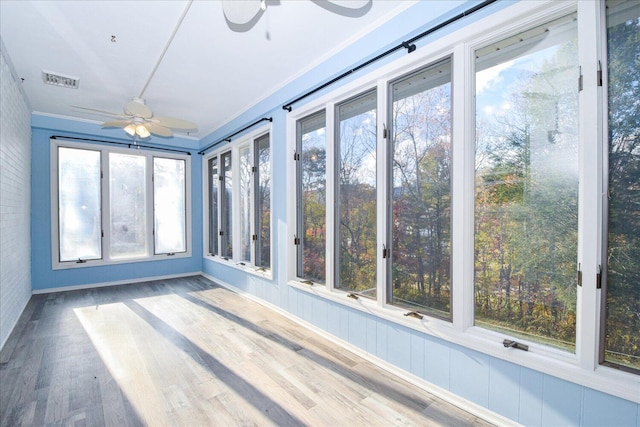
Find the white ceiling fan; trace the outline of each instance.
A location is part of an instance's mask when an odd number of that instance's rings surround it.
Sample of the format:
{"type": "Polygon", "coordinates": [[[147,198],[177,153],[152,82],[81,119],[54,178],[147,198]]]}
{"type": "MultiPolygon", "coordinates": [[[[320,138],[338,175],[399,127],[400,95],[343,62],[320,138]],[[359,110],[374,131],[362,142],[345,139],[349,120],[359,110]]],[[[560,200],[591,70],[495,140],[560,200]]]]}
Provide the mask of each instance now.
{"type": "Polygon", "coordinates": [[[146,138],[151,136],[151,134],[166,137],[173,137],[173,130],[193,131],[197,131],[197,124],[186,120],[170,117],[154,116],[150,108],[146,106],[143,96],[150,82],[155,74],[185,17],[193,1],[189,0],[184,9],[171,35],[139,96],[126,103],[123,108],[124,114],[118,114],[106,111],[76,106],[71,107],[96,113],[112,117],[117,120],[108,121],[101,124],[102,128],[122,128],[130,136],[134,138],[146,138]]]}
{"type": "Polygon", "coordinates": [[[125,114],[119,114],[82,107],[74,106],[76,108],[110,116],[116,119],[102,123],[102,128],[121,128],[132,137],[147,138],[152,134],[165,137],[173,137],[173,130],[197,131],[197,125],[190,121],[169,117],[154,116],[151,110],[146,105],[144,99],[135,97],[125,104],[123,110],[125,114]]]}

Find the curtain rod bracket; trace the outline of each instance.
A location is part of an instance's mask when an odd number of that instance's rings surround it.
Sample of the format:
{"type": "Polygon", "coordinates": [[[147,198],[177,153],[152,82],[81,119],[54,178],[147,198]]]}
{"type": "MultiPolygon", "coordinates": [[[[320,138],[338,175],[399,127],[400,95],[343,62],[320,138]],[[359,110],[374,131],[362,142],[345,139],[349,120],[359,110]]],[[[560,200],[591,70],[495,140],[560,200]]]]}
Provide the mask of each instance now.
{"type": "Polygon", "coordinates": [[[415,51],[416,49],[416,45],[414,44],[410,44],[406,41],[402,43],[402,47],[406,49],[407,49],[407,53],[410,53],[415,51]]]}

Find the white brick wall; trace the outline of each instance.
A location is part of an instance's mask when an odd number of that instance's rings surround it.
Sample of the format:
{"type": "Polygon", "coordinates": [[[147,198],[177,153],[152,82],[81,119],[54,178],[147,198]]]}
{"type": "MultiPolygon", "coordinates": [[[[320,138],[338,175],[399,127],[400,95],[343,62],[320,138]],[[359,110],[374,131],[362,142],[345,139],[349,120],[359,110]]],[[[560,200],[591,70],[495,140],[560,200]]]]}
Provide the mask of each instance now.
{"type": "Polygon", "coordinates": [[[31,229],[30,225],[31,215],[31,183],[30,178],[31,146],[30,110],[16,78],[4,47],[0,40],[0,204],[0,349],[4,345],[31,296],[31,229]]]}

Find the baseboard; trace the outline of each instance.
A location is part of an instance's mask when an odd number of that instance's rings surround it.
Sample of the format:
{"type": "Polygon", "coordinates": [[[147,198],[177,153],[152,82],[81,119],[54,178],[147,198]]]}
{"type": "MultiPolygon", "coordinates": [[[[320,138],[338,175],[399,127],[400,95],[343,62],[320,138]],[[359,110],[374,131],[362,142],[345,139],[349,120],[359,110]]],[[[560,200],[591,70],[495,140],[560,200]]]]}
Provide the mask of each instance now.
{"type": "Polygon", "coordinates": [[[41,294],[46,294],[51,293],[95,288],[111,286],[115,286],[135,283],[140,282],[145,282],[157,280],[162,280],[199,275],[203,275],[199,270],[194,272],[182,273],[169,275],[155,276],[132,279],[128,279],[117,281],[104,282],[80,285],[67,286],[63,287],[32,290],[32,295],[41,294]]]}
{"type": "MultiPolygon", "coordinates": [[[[19,311],[20,311],[20,315],[18,315],[9,329],[9,332],[0,344],[0,351],[1,353],[3,349],[4,351],[5,346],[9,340],[13,333],[17,324],[24,313],[27,306],[29,302],[30,298],[27,298],[23,306],[19,311]]],[[[0,364],[4,361],[0,360],[0,364]]]]}
{"type": "Polygon", "coordinates": [[[493,424],[503,426],[521,426],[517,422],[502,416],[486,408],[459,396],[447,390],[426,381],[381,359],[376,356],[361,349],[296,316],[282,308],[208,274],[201,272],[202,276],[248,299],[267,307],[300,325],[310,330],[381,368],[405,380],[443,400],[493,424]]]}

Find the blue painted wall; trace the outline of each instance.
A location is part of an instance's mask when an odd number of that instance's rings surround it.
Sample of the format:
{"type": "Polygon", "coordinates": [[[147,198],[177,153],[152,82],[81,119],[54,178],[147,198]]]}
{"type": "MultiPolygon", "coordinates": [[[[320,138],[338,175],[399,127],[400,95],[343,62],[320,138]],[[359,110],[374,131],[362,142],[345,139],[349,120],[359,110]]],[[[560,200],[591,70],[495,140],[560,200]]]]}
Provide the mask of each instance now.
{"type": "MultiPolygon", "coordinates": [[[[286,193],[275,190],[272,211],[274,242],[273,280],[267,280],[211,260],[203,259],[203,272],[279,307],[337,337],[420,378],[526,426],[640,426],[640,405],[454,344],[320,297],[287,285],[287,236],[286,193]]],[[[273,156],[273,184],[275,189],[286,188],[286,114],[280,106],[335,76],[446,19],[469,7],[470,2],[420,2],[369,36],[359,41],[317,68],[293,82],[218,131],[202,140],[204,146],[261,117],[273,117],[272,132],[273,156]]],[[[474,20],[514,3],[501,1],[473,16],[474,20]]],[[[406,54],[404,49],[379,63],[375,67],[406,54]]],[[[419,49],[435,36],[416,42],[419,49]]],[[[331,91],[348,82],[349,78],[331,86],[331,91]]],[[[324,92],[319,92],[293,108],[320,96],[324,92]]],[[[448,27],[447,33],[458,27],[448,27]]]]}
{"type": "MultiPolygon", "coordinates": [[[[202,183],[201,160],[200,155],[192,155],[192,210],[194,214],[192,220],[192,257],[169,260],[154,261],[58,270],[52,270],[51,237],[50,144],[51,135],[81,138],[108,140],[119,142],[131,142],[122,138],[123,134],[119,129],[101,129],[98,124],[70,120],[34,114],[32,118],[32,158],[31,162],[32,174],[32,214],[31,218],[32,234],[32,289],[36,291],[69,286],[86,285],[158,276],[171,275],[200,271],[202,263],[202,183]]],[[[198,151],[198,140],[179,138],[168,140],[159,138],[151,138],[149,144],[168,147],[167,141],[182,149],[198,151]]]]}
{"type": "MultiPolygon", "coordinates": [[[[49,164],[49,137],[53,134],[84,137],[121,138],[118,130],[102,130],[96,125],[38,116],[33,117],[33,147],[32,232],[33,236],[32,273],[34,290],[200,271],[275,305],[355,346],[416,376],[513,420],[528,426],[556,426],[573,425],[596,426],[640,426],[640,405],[451,343],[317,296],[287,285],[286,271],[287,223],[285,191],[275,191],[272,208],[273,250],[272,281],[202,257],[202,174],[200,156],[192,157],[193,258],[67,270],[51,271],[49,164]]],[[[220,139],[261,117],[272,117],[273,189],[286,189],[286,113],[281,106],[310,89],[391,47],[460,12],[475,2],[455,1],[433,2],[420,2],[368,36],[358,41],[318,67],[294,81],[200,141],[173,139],[171,144],[196,150],[220,139]]],[[[512,1],[500,1],[470,18],[475,20],[510,5],[512,1]]],[[[381,62],[375,63],[375,68],[407,53],[403,49],[381,62]]],[[[416,43],[419,48],[445,32],[440,32],[416,43]]],[[[326,90],[333,90],[351,79],[346,79],[326,90]]],[[[304,102],[322,95],[321,91],[304,102]]],[[[163,145],[167,140],[156,140],[163,145]]],[[[451,32],[456,26],[444,30],[451,32]]]]}

